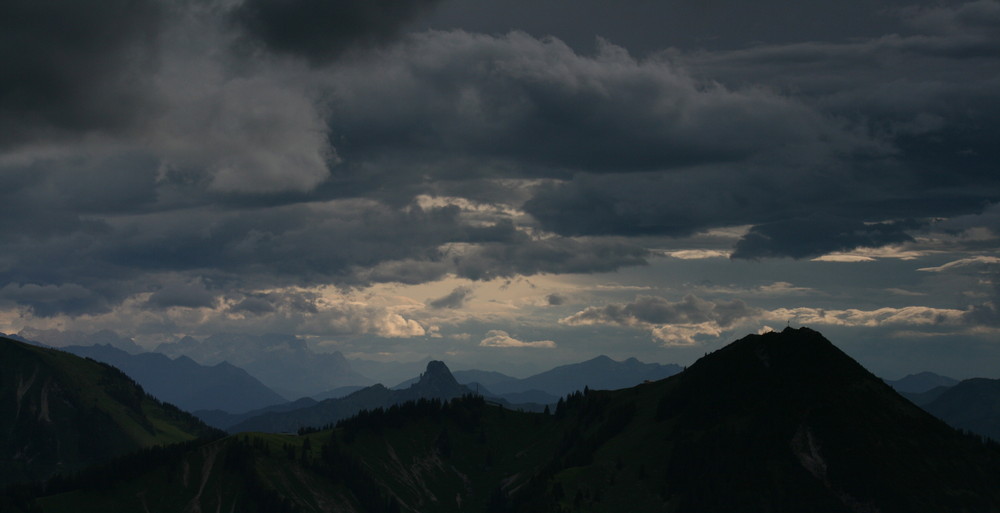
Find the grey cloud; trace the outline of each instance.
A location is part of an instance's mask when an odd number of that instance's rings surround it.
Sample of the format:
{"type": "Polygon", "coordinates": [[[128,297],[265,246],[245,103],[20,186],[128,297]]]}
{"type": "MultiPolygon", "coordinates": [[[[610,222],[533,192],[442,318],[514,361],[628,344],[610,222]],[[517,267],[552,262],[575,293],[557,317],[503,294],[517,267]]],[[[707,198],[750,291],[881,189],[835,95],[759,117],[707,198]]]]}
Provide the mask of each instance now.
{"type": "Polygon", "coordinates": [[[457,32],[418,34],[373,59],[329,71],[330,131],[348,167],[356,160],[390,166],[393,159],[441,162],[438,167],[425,166],[421,171],[437,178],[476,177],[503,169],[515,174],[567,177],[576,171],[613,172],[672,169],[697,164],[736,162],[772,152],[867,151],[871,143],[797,101],[757,88],[725,88],[710,80],[697,80],[665,59],[635,60],[625,49],[603,42],[596,56],[579,55],[559,40],[534,38],[516,31],[501,38],[457,32]]]}
{"type": "Polygon", "coordinates": [[[315,64],[325,63],[339,56],[348,49],[370,47],[383,44],[396,38],[405,24],[437,4],[440,0],[246,0],[232,12],[234,20],[251,36],[272,51],[302,57],[315,64]]]}
{"type": "Polygon", "coordinates": [[[39,317],[49,317],[64,313],[72,315],[107,313],[113,305],[104,296],[76,283],[66,283],[55,285],[19,284],[9,283],[0,290],[0,304],[4,304],[8,307],[18,305],[25,306],[35,315],[39,317]]]}
{"type": "Polygon", "coordinates": [[[562,295],[557,293],[553,293],[546,296],[546,300],[549,306],[558,306],[564,304],[566,301],[566,297],[562,295]]]}
{"type": "Polygon", "coordinates": [[[169,282],[150,296],[147,302],[150,306],[159,308],[180,307],[192,308],[213,307],[216,302],[216,294],[210,291],[198,280],[184,282],[169,282]]]}
{"type": "Polygon", "coordinates": [[[470,287],[462,286],[455,288],[452,292],[442,297],[433,300],[428,303],[429,306],[436,309],[441,309],[445,308],[452,309],[461,308],[470,297],[473,291],[470,287]]]}
{"type": "Polygon", "coordinates": [[[644,265],[652,254],[649,250],[639,245],[627,242],[602,240],[582,240],[566,238],[529,240],[518,243],[486,243],[476,246],[467,253],[454,259],[457,275],[474,280],[487,280],[518,275],[608,272],[627,266],[644,265]]]}
{"type": "Polygon", "coordinates": [[[918,228],[919,224],[914,222],[862,223],[861,221],[843,218],[826,218],[812,216],[756,225],[742,239],[738,241],[732,254],[732,258],[743,259],[754,259],[774,257],[784,257],[801,258],[813,257],[836,251],[847,251],[862,247],[870,248],[912,241],[906,230],[918,228]]]}
{"type": "Polygon", "coordinates": [[[136,125],[156,107],[148,89],[149,70],[157,65],[157,38],[168,11],[159,1],[151,0],[95,2],[13,0],[4,2],[0,11],[0,89],[0,147],[28,142],[38,137],[61,137],[95,131],[120,132],[136,125]]]}
{"type": "Polygon", "coordinates": [[[1000,184],[994,171],[1000,152],[993,142],[1000,137],[1000,58],[1000,32],[995,29],[997,2],[978,2],[910,11],[911,19],[933,17],[935,27],[929,32],[830,42],[762,45],[731,51],[669,53],[667,57],[700,80],[716,80],[734,90],[748,83],[759,84],[842,128],[839,142],[818,143],[805,152],[791,149],[762,153],[740,162],[677,169],[670,173],[628,173],[609,178],[583,172],[541,188],[524,206],[545,228],[564,235],[656,234],[682,236],[712,228],[745,224],[758,225],[737,249],[737,257],[808,256],[827,250],[848,249],[910,240],[907,232],[920,225],[906,220],[974,214],[1000,199],[1000,184]],[[798,242],[789,238],[796,231],[808,237],[798,242]]]}
{"type": "Polygon", "coordinates": [[[276,307],[270,302],[264,298],[260,297],[248,297],[232,308],[233,311],[240,312],[246,312],[257,315],[274,312],[276,307]]]}
{"type": "Polygon", "coordinates": [[[688,294],[682,300],[673,302],[659,296],[637,296],[634,302],[621,304],[612,304],[601,307],[590,307],[560,321],[561,323],[570,325],[593,324],[607,324],[651,326],[655,325],[715,323],[722,327],[727,327],[744,318],[754,315],[758,310],[749,307],[741,300],[713,302],[688,294]]]}

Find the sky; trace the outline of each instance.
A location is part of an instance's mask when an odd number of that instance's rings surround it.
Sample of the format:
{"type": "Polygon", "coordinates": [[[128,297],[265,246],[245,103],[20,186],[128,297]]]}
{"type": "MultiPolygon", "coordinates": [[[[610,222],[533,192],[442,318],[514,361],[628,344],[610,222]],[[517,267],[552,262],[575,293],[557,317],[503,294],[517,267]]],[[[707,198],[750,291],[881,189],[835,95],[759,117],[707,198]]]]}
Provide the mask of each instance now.
{"type": "Polygon", "coordinates": [[[684,365],[748,333],[799,325],[817,329],[875,373],[891,379],[924,369],[959,378],[1000,374],[1000,1],[875,1],[489,0],[0,0],[0,332],[83,333],[111,330],[148,348],[186,336],[277,333],[301,336],[316,350],[385,361],[444,360],[454,369],[475,367],[520,375],[601,355],[684,365]]]}

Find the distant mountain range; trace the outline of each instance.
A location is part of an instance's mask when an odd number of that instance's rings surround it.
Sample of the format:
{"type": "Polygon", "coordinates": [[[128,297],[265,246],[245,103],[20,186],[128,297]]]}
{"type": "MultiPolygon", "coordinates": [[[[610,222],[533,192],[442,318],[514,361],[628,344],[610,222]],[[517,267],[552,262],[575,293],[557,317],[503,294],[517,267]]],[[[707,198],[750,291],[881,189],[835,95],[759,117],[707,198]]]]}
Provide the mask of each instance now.
{"type": "Polygon", "coordinates": [[[225,362],[218,363],[212,366],[204,366],[185,356],[180,356],[173,359],[160,353],[143,353],[134,355],[108,345],[90,346],[68,346],[63,349],[80,356],[111,364],[133,377],[145,390],[161,400],[171,403],[187,411],[208,410],[217,409],[235,413],[240,413],[286,402],[285,398],[268,388],[244,370],[225,362]]]}
{"type": "Polygon", "coordinates": [[[461,396],[474,394],[473,390],[457,382],[446,365],[439,361],[432,361],[427,364],[426,372],[422,373],[417,382],[402,390],[391,390],[381,385],[371,386],[337,399],[329,399],[301,408],[288,411],[270,411],[228,426],[227,430],[233,433],[251,431],[278,433],[283,432],[295,432],[301,428],[318,427],[332,424],[356,414],[362,410],[372,410],[419,399],[435,399],[446,400],[461,396]]]}
{"type": "Polygon", "coordinates": [[[962,381],[951,387],[941,390],[937,397],[922,405],[926,410],[954,427],[972,432],[1000,441],[1000,379],[975,378],[962,381]]]}
{"type": "Polygon", "coordinates": [[[193,416],[148,395],[131,379],[116,368],[54,349],[43,348],[6,338],[0,338],[0,434],[0,487],[11,482],[46,478],[57,472],[71,472],[145,447],[189,440],[216,433],[193,416]]]}
{"type": "MultiPolygon", "coordinates": [[[[123,459],[106,467],[100,480],[83,477],[21,492],[0,503],[12,512],[114,511],[119,512],[238,511],[281,513],[294,511],[423,512],[484,511],[488,512],[591,511],[747,513],[783,511],[912,513],[952,511],[1000,512],[1000,446],[961,434],[911,403],[813,330],[788,328],[778,334],[750,335],[708,355],[673,377],[621,390],[576,392],[563,399],[551,415],[510,410],[469,395],[449,401],[426,399],[360,413],[329,430],[293,435],[245,433],[187,448],[123,459]]],[[[416,384],[438,393],[459,390],[437,364],[416,384]]],[[[371,387],[373,393],[403,392],[371,387]]]]}
{"type": "MultiPolygon", "coordinates": [[[[598,390],[612,390],[630,387],[648,381],[654,381],[674,375],[684,369],[680,366],[672,364],[643,363],[632,357],[620,362],[602,355],[589,360],[578,363],[559,366],[550,370],[525,378],[514,378],[501,373],[476,370],[456,371],[452,374],[458,382],[469,386],[480,385],[493,394],[506,399],[515,404],[522,402],[554,403],[559,397],[588,388],[598,390]]],[[[414,380],[408,380],[395,387],[400,388],[411,385],[414,380]]]]}
{"type": "Polygon", "coordinates": [[[926,392],[939,387],[952,387],[960,381],[952,378],[925,371],[915,374],[908,375],[898,380],[886,380],[887,383],[900,393],[909,394],[918,394],[926,392]]]}
{"type": "Polygon", "coordinates": [[[290,400],[314,395],[345,386],[374,384],[373,380],[354,371],[342,353],[318,353],[311,350],[303,339],[289,335],[270,335],[218,334],[199,341],[188,336],[176,342],[158,345],[156,351],[173,357],[186,356],[204,365],[214,365],[224,361],[244,369],[270,388],[290,400]]]}

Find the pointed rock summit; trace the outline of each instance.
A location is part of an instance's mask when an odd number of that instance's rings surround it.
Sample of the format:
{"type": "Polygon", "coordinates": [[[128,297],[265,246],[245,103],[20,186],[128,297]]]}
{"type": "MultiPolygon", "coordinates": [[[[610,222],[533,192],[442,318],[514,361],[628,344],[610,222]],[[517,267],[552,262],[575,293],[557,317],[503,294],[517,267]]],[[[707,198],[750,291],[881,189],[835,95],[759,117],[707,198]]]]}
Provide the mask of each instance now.
{"type": "Polygon", "coordinates": [[[472,392],[469,388],[458,383],[444,362],[435,360],[428,362],[426,371],[422,373],[418,382],[412,385],[406,391],[419,397],[446,399],[463,395],[472,392]]]}

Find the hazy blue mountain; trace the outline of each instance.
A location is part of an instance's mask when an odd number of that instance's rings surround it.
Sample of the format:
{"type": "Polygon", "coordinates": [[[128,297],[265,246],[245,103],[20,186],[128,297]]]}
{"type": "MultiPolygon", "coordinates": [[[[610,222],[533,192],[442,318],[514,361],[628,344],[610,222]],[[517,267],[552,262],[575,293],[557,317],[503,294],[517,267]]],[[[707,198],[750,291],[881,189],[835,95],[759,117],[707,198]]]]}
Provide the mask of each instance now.
{"type": "Polygon", "coordinates": [[[380,384],[365,388],[341,398],[324,400],[314,405],[286,412],[269,412],[232,425],[227,430],[231,432],[257,431],[268,432],[294,432],[303,427],[320,427],[354,415],[364,409],[383,408],[408,401],[420,399],[448,399],[474,393],[469,388],[457,382],[446,365],[439,361],[431,361],[416,383],[403,390],[391,390],[380,384]]]}
{"type": "Polygon", "coordinates": [[[147,392],[160,399],[188,411],[216,409],[237,413],[256,409],[287,401],[244,370],[224,362],[209,366],[204,366],[185,356],[180,356],[174,359],[159,353],[145,353],[133,355],[108,345],[70,346],[63,349],[74,354],[110,364],[120,369],[137,381],[147,392]]]}
{"type": "Polygon", "coordinates": [[[965,380],[945,390],[937,398],[922,406],[929,412],[956,428],[970,431],[1000,441],[1000,379],[974,378],[965,380]]]}
{"type": "Polygon", "coordinates": [[[310,396],[343,386],[371,385],[375,381],[356,372],[340,352],[324,353],[312,351],[304,340],[290,335],[275,335],[215,334],[201,341],[188,337],[172,343],[158,345],[156,351],[174,357],[187,356],[204,365],[213,365],[225,361],[244,369],[274,391],[291,400],[310,396]]]}
{"type": "Polygon", "coordinates": [[[906,393],[917,394],[925,392],[938,387],[948,387],[953,386],[959,382],[959,380],[926,371],[915,374],[908,375],[898,380],[886,380],[887,383],[900,393],[906,393]]]}
{"type": "Polygon", "coordinates": [[[674,375],[684,369],[680,366],[671,364],[643,363],[633,357],[620,362],[603,355],[580,363],[565,365],[525,378],[491,384],[490,389],[493,393],[501,395],[518,392],[540,391],[559,397],[586,387],[597,390],[613,390],[631,387],[646,381],[654,381],[674,375]]]}

